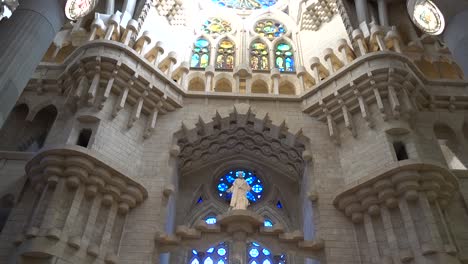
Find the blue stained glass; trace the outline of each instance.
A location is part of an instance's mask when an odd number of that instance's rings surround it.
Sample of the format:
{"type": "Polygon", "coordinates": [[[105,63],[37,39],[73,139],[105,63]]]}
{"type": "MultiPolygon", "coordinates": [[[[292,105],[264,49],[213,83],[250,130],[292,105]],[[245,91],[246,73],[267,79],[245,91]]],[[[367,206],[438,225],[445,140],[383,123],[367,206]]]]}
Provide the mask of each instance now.
{"type": "Polygon", "coordinates": [[[265,220],[264,222],[264,226],[267,227],[272,227],[273,225],[273,223],[269,220],[265,220]]]}
{"type": "Polygon", "coordinates": [[[208,224],[216,224],[217,221],[215,217],[209,217],[204,221],[208,224]]]}
{"type": "Polygon", "coordinates": [[[259,254],[259,253],[258,249],[254,248],[249,251],[249,255],[254,258],[258,256],[259,254]]]}
{"type": "Polygon", "coordinates": [[[209,49],[210,51],[210,43],[207,39],[201,38],[197,40],[196,40],[193,47],[191,61],[190,63],[191,67],[196,68],[205,68],[208,66],[209,62],[210,55],[209,49]]]}
{"type": "Polygon", "coordinates": [[[229,187],[224,183],[222,183],[218,185],[218,190],[222,192],[223,192],[229,189],[229,187]]]}
{"type": "Polygon", "coordinates": [[[286,259],[285,255],[272,255],[272,252],[268,249],[255,242],[253,242],[249,244],[247,249],[248,263],[253,264],[251,263],[266,264],[277,264],[286,263],[286,259]]]}
{"type": "Polygon", "coordinates": [[[253,186],[252,185],[252,190],[253,192],[258,193],[262,192],[263,188],[261,185],[257,184],[253,186]]]}
{"type": "Polygon", "coordinates": [[[252,10],[266,8],[270,7],[277,3],[277,0],[212,0],[213,2],[214,3],[222,7],[232,8],[237,9],[241,9],[252,10]]]}
{"type": "Polygon", "coordinates": [[[220,250],[219,248],[217,252],[218,254],[218,255],[222,256],[226,255],[226,250],[224,248],[220,248],[220,250]]]}
{"type": "Polygon", "coordinates": [[[197,199],[197,204],[200,203],[204,202],[203,201],[203,198],[201,197],[199,197],[198,201],[197,199]]]}
{"type": "Polygon", "coordinates": [[[282,209],[283,207],[281,202],[279,200],[276,205],[278,207],[276,208],[282,209]]]}
{"type": "Polygon", "coordinates": [[[294,72],[295,70],[295,66],[294,57],[293,53],[292,46],[286,43],[281,43],[276,46],[275,57],[275,61],[276,69],[277,67],[280,72],[294,72]]]}
{"type": "Polygon", "coordinates": [[[191,258],[189,262],[191,264],[215,264],[213,263],[219,264],[223,264],[228,263],[228,248],[225,242],[219,244],[214,247],[209,248],[207,251],[203,252],[199,252],[196,250],[192,250],[191,258]]]}
{"type": "Polygon", "coordinates": [[[247,195],[247,197],[250,201],[255,202],[257,201],[257,198],[250,192],[248,192],[247,195]]]}
{"type": "Polygon", "coordinates": [[[235,171],[230,171],[220,178],[217,186],[218,192],[219,197],[229,202],[232,197],[232,193],[226,191],[231,187],[235,180],[239,177],[240,173],[244,174],[249,176],[245,178],[246,182],[250,185],[252,189],[246,195],[248,200],[252,203],[257,201],[257,200],[262,198],[264,192],[264,188],[261,180],[256,176],[254,172],[250,171],[242,170],[233,170],[235,171]]]}
{"type": "Polygon", "coordinates": [[[229,183],[233,183],[235,181],[235,177],[234,179],[233,177],[229,175],[228,177],[227,175],[227,180],[229,183]]]}
{"type": "Polygon", "coordinates": [[[209,45],[209,41],[205,39],[198,39],[195,43],[195,47],[202,48],[208,47],[209,45]]]}

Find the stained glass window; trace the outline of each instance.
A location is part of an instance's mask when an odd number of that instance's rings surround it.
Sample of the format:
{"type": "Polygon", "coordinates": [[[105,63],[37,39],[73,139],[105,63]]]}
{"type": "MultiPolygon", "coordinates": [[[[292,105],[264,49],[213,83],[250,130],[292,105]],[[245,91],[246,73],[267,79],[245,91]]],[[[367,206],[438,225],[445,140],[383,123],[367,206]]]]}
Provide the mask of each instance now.
{"type": "Polygon", "coordinates": [[[264,223],[264,227],[273,227],[273,222],[271,220],[267,219],[265,219],[264,223]]]}
{"type": "Polygon", "coordinates": [[[210,248],[206,251],[204,252],[200,252],[196,250],[192,250],[191,255],[191,257],[189,261],[190,264],[227,264],[228,262],[229,253],[227,244],[223,242],[214,247],[210,248]]]}
{"type": "Polygon", "coordinates": [[[234,68],[235,60],[235,43],[227,38],[221,40],[218,46],[216,57],[216,68],[219,69],[231,70],[234,68]]]}
{"type": "Polygon", "coordinates": [[[259,35],[267,38],[270,40],[280,37],[285,34],[287,30],[283,24],[272,20],[261,20],[256,23],[254,27],[254,31],[259,35]]]}
{"type": "Polygon", "coordinates": [[[206,218],[205,221],[207,224],[216,224],[217,220],[216,217],[212,216],[210,216],[206,218]]]}
{"type": "Polygon", "coordinates": [[[276,45],[275,52],[275,66],[282,72],[294,72],[295,70],[295,64],[292,46],[289,43],[285,42],[281,42],[276,45]]]}
{"type": "Polygon", "coordinates": [[[252,242],[248,244],[247,250],[247,254],[248,262],[246,263],[253,264],[285,264],[286,262],[286,257],[284,254],[280,255],[275,255],[268,249],[255,242],[252,242]]]}
{"type": "Polygon", "coordinates": [[[217,187],[219,196],[227,201],[231,201],[232,193],[228,193],[227,190],[231,187],[233,183],[240,173],[244,173],[244,177],[245,179],[252,189],[247,193],[247,199],[252,203],[257,202],[262,196],[264,191],[263,182],[254,172],[245,170],[233,170],[228,172],[220,178],[217,187]]]}
{"type": "Polygon", "coordinates": [[[267,8],[276,4],[278,0],[212,0],[214,3],[220,6],[225,7],[238,9],[242,9],[251,10],[258,9],[267,8]]]}
{"type": "Polygon", "coordinates": [[[211,18],[207,20],[206,20],[204,24],[202,26],[202,30],[203,32],[216,38],[217,36],[228,33],[232,31],[232,27],[230,22],[227,21],[220,18],[211,18]]]}
{"type": "Polygon", "coordinates": [[[265,43],[260,40],[256,40],[251,44],[250,55],[250,65],[253,71],[254,70],[264,71],[270,69],[269,62],[269,54],[268,47],[265,43]]]}
{"type": "Polygon", "coordinates": [[[205,68],[209,65],[210,55],[210,43],[207,39],[203,38],[199,38],[195,43],[193,49],[191,60],[191,67],[194,68],[205,68]]]}

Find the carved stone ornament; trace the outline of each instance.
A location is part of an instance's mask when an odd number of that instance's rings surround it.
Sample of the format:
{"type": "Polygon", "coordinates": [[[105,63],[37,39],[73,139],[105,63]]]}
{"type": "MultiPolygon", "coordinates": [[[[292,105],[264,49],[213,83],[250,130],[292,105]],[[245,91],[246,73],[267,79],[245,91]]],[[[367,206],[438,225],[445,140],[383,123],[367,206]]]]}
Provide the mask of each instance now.
{"type": "Polygon", "coordinates": [[[0,0],[0,21],[4,19],[4,18],[8,19],[16,9],[19,5],[18,1],[16,0],[0,0]]]}

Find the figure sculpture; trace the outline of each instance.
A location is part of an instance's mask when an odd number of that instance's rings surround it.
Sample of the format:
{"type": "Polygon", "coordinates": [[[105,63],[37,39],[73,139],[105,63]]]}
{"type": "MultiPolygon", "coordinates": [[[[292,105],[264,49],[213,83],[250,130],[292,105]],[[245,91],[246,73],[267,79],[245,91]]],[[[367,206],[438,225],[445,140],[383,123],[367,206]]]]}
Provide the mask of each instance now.
{"type": "Polygon", "coordinates": [[[238,178],[234,181],[233,185],[226,191],[228,192],[232,192],[232,196],[230,204],[230,209],[239,210],[245,210],[249,204],[249,202],[247,198],[247,194],[251,189],[250,185],[248,184],[244,178],[244,172],[239,172],[238,178]]]}

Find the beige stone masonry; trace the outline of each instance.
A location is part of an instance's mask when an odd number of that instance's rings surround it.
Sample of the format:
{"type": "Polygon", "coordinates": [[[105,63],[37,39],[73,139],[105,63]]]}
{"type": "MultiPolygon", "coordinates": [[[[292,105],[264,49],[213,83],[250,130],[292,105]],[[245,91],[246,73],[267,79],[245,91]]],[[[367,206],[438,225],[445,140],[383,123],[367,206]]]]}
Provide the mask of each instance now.
{"type": "Polygon", "coordinates": [[[125,219],[131,209],[136,207],[147,198],[147,191],[143,186],[100,160],[99,155],[87,149],[77,146],[62,145],[45,149],[36,154],[26,166],[27,174],[37,192],[39,201],[35,210],[31,212],[29,224],[25,228],[25,233],[20,235],[15,241],[17,248],[16,254],[37,257],[41,254],[66,258],[68,250],[76,251],[77,256],[102,259],[107,263],[116,263],[118,251],[110,247],[110,239],[120,239],[122,229],[113,228],[117,218],[125,219]]]}

